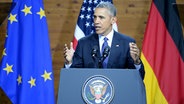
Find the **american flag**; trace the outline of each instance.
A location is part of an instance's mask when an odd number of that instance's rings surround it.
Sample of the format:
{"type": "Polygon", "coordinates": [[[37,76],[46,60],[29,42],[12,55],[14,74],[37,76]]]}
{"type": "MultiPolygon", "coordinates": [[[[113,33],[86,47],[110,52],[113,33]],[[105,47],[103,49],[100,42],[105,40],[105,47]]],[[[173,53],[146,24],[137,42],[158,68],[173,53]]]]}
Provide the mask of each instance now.
{"type": "MultiPolygon", "coordinates": [[[[93,20],[93,16],[95,7],[101,2],[109,2],[113,3],[112,0],[84,0],[82,5],[81,8],[80,13],[78,17],[78,20],[76,26],[74,35],[73,44],[74,49],[76,48],[78,40],[83,37],[84,37],[93,33],[95,33],[95,30],[93,20]]],[[[118,31],[117,30],[117,26],[115,23],[113,26],[114,30],[118,31]]]]}

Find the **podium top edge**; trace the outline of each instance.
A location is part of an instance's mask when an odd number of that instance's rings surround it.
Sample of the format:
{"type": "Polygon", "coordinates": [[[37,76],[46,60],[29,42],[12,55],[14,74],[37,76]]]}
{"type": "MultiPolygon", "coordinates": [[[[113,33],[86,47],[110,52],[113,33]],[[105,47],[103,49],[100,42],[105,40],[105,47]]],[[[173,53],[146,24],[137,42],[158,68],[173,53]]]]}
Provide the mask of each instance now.
{"type": "Polygon", "coordinates": [[[103,69],[99,68],[61,68],[62,71],[63,69],[66,70],[121,70],[119,71],[124,70],[138,71],[139,70],[133,69],[118,69],[114,68],[106,69],[101,68],[103,69]]]}

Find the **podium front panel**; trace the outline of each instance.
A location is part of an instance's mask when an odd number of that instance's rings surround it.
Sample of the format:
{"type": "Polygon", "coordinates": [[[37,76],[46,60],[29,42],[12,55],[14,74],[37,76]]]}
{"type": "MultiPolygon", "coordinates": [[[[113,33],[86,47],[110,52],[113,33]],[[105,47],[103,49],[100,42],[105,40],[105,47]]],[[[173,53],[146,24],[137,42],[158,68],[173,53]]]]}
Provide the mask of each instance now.
{"type": "MultiPolygon", "coordinates": [[[[85,69],[84,68],[78,69],[67,69],[63,68],[60,73],[60,79],[59,90],[58,95],[57,104],[86,104],[86,103],[83,98],[82,94],[82,90],[84,86],[84,85],[88,79],[94,76],[103,76],[107,78],[112,82],[114,89],[114,95],[110,104],[146,104],[146,100],[145,89],[144,84],[140,76],[139,71],[138,71],[134,69],[95,69],[91,68],[85,69]]],[[[105,104],[101,101],[100,103],[95,103],[98,104],[105,104]]]]}

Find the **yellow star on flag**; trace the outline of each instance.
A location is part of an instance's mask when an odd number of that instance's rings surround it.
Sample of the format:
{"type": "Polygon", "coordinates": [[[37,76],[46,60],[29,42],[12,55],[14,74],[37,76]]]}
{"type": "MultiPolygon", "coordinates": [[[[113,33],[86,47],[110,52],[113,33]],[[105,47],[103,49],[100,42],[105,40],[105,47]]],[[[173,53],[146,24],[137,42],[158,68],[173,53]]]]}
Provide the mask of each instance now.
{"type": "Polygon", "coordinates": [[[22,77],[19,75],[17,79],[18,85],[22,83],[22,77]]]}
{"type": "Polygon", "coordinates": [[[31,77],[31,80],[27,82],[31,85],[31,89],[33,86],[36,86],[35,81],[37,80],[31,77]]]}
{"type": "Polygon", "coordinates": [[[4,56],[8,55],[6,53],[6,47],[3,51],[3,56],[4,56]]]}
{"type": "Polygon", "coordinates": [[[50,76],[52,73],[53,72],[47,73],[47,71],[45,70],[43,75],[41,75],[44,79],[45,83],[47,80],[52,80],[50,76]]]}
{"type": "Polygon", "coordinates": [[[10,15],[8,19],[8,21],[9,19],[11,24],[14,22],[18,22],[18,20],[16,18],[17,14],[13,15],[10,13],[10,15]]]}
{"type": "Polygon", "coordinates": [[[39,12],[36,13],[39,15],[40,15],[40,19],[41,19],[45,16],[46,18],[46,16],[44,11],[41,7],[39,12]]]}
{"type": "Polygon", "coordinates": [[[27,14],[32,14],[31,10],[32,6],[28,7],[27,6],[26,4],[24,7],[24,9],[20,10],[25,13],[25,17],[27,14]]]}
{"type": "Polygon", "coordinates": [[[12,65],[8,65],[8,63],[6,63],[6,68],[2,69],[6,71],[7,71],[7,75],[11,72],[13,72],[12,67],[14,66],[12,65]]]}

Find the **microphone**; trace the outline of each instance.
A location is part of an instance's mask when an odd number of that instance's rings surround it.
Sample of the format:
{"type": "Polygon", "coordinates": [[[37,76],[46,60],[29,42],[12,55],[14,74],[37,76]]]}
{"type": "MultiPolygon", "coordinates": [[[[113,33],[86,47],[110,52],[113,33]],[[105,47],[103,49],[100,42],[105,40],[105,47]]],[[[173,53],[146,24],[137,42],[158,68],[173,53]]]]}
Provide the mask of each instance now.
{"type": "Polygon", "coordinates": [[[103,60],[107,57],[108,57],[110,51],[110,47],[108,46],[106,47],[105,48],[102,55],[103,59],[103,60]]]}
{"type": "Polygon", "coordinates": [[[110,51],[110,47],[108,46],[107,45],[103,51],[102,55],[99,59],[98,65],[100,69],[101,67],[102,69],[102,64],[106,57],[108,57],[110,51]]]}
{"type": "Polygon", "coordinates": [[[97,68],[98,64],[97,66],[98,59],[97,54],[98,50],[98,46],[93,46],[91,53],[92,59],[93,57],[93,62],[89,63],[88,66],[90,68],[97,68]]]}
{"type": "Polygon", "coordinates": [[[96,46],[94,46],[91,53],[91,55],[94,59],[97,55],[98,47],[96,46]]]}

